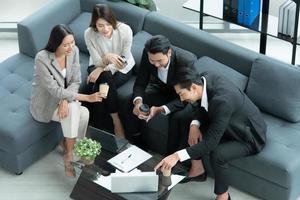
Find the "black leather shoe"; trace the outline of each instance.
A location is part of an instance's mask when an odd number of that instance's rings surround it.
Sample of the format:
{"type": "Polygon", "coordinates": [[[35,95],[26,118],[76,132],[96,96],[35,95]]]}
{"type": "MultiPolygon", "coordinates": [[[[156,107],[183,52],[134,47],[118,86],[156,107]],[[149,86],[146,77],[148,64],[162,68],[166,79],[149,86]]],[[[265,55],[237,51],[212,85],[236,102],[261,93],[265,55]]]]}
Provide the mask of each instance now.
{"type": "Polygon", "coordinates": [[[203,173],[197,176],[193,177],[188,177],[188,176],[184,178],[184,179],[179,182],[180,184],[182,183],[186,183],[191,181],[202,182],[206,181],[207,177],[207,176],[206,172],[203,173]]]}

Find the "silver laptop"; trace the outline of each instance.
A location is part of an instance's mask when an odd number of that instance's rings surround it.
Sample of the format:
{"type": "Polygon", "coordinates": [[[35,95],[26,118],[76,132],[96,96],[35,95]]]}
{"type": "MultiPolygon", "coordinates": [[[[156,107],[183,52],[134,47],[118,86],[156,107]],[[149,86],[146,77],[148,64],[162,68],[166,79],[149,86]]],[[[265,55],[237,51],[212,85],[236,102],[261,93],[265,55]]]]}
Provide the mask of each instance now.
{"type": "Polygon", "coordinates": [[[143,172],[139,173],[119,173],[111,174],[111,192],[116,193],[123,193],[142,192],[157,192],[158,190],[159,179],[158,175],[154,172],[143,172]]]}
{"type": "Polygon", "coordinates": [[[102,148],[107,151],[114,153],[118,153],[124,150],[129,142],[128,141],[128,140],[121,138],[117,138],[116,136],[109,133],[103,130],[98,129],[91,126],[89,126],[87,130],[87,134],[91,136],[92,138],[97,140],[100,141],[102,148]]]}

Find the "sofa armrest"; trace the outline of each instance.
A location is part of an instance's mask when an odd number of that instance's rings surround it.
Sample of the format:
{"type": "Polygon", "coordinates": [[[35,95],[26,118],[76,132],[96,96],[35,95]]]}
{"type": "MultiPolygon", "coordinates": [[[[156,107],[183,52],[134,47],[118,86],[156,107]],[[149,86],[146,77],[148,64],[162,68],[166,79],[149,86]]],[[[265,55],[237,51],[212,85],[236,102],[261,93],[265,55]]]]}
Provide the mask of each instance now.
{"type": "Polygon", "coordinates": [[[76,16],[80,14],[81,10],[80,9],[80,0],[57,0],[55,1],[51,1],[44,6],[33,14],[26,18],[18,24],[18,36],[19,46],[20,52],[24,54],[29,56],[34,57],[37,52],[45,46],[48,40],[51,30],[55,25],[60,24],[67,24],[71,22],[76,16]]]}

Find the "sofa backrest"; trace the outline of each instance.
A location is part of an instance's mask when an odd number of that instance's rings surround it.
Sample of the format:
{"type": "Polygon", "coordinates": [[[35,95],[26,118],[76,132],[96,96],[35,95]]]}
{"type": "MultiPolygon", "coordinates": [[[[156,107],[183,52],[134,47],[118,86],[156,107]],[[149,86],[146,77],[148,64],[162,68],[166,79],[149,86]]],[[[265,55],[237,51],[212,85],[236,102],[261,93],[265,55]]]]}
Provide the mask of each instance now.
{"type": "Polygon", "coordinates": [[[80,9],[80,0],[54,0],[56,1],[51,1],[44,6],[33,14],[26,18],[18,24],[18,38],[20,53],[33,57],[35,57],[36,53],[43,48],[46,44],[48,40],[51,30],[55,25],[60,24],[69,24],[76,16],[80,14],[81,10],[80,9]]]}
{"type": "Polygon", "coordinates": [[[73,30],[75,37],[76,45],[79,47],[80,51],[88,54],[89,53],[87,49],[87,47],[85,43],[84,34],[85,31],[89,26],[90,21],[91,17],[91,13],[89,12],[83,12],[73,20],[69,25],[69,27],[73,30]]]}
{"type": "Polygon", "coordinates": [[[95,4],[107,4],[108,1],[106,0],[80,0],[81,10],[84,12],[92,12],[92,10],[95,4]]]}
{"type": "Polygon", "coordinates": [[[156,12],[151,12],[146,16],[144,24],[143,30],[148,32],[153,35],[162,34],[169,38],[171,42],[175,45],[190,51],[197,55],[197,57],[207,56],[212,58],[224,64],[233,68],[244,75],[248,76],[251,70],[251,66],[253,61],[257,58],[259,54],[247,49],[226,41],[216,37],[210,34],[205,32],[176,21],[170,18],[163,16],[156,12]]]}
{"type": "Polygon", "coordinates": [[[195,67],[199,73],[204,73],[212,71],[217,72],[221,75],[227,78],[235,84],[240,90],[244,91],[246,88],[248,81],[248,77],[242,74],[228,66],[225,65],[209,57],[205,56],[204,56],[200,58],[194,63],[195,67]]]}
{"type": "Polygon", "coordinates": [[[300,92],[299,88],[300,82],[300,68],[290,65],[269,57],[262,55],[254,61],[247,86],[246,93],[249,97],[261,110],[276,116],[287,121],[292,122],[300,122],[300,92]]]}
{"type": "Polygon", "coordinates": [[[101,3],[109,5],[118,20],[127,24],[130,26],[134,34],[142,30],[143,25],[145,16],[149,13],[149,11],[145,9],[143,9],[128,3],[120,1],[115,2],[111,1],[101,0],[81,0],[81,8],[82,12],[92,12],[92,10],[95,4],[97,4],[101,3]]]}
{"type": "Polygon", "coordinates": [[[142,30],[143,25],[145,16],[150,12],[125,2],[112,2],[104,0],[82,0],[81,3],[81,9],[82,13],[78,15],[75,19],[70,22],[69,27],[74,31],[75,35],[76,44],[83,53],[88,53],[84,38],[84,32],[89,26],[91,18],[92,11],[95,4],[106,4],[110,6],[116,16],[118,21],[124,22],[130,26],[132,30],[134,35],[138,32],[142,30]]]}

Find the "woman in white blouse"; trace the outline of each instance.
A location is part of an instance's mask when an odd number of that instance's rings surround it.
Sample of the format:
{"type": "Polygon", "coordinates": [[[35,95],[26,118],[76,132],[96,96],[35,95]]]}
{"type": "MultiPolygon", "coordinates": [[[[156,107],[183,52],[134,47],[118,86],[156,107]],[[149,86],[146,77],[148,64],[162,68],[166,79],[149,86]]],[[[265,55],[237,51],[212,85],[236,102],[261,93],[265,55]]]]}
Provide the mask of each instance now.
{"type": "Polygon", "coordinates": [[[60,24],[55,26],[51,32],[49,40],[45,48],[37,53],[35,58],[34,77],[32,85],[32,90],[30,107],[30,111],[34,119],[40,122],[47,123],[52,120],[61,123],[64,140],[61,141],[61,145],[64,150],[64,156],[65,172],[66,176],[73,177],[75,176],[75,171],[71,163],[73,156],[73,148],[77,137],[81,138],[85,136],[89,118],[89,113],[88,109],[80,105],[80,101],[94,102],[101,101],[102,98],[99,92],[90,95],[80,94],[78,91],[81,81],[81,76],[79,60],[79,51],[75,44],[74,36],[72,31],[64,25],[60,24]]]}
{"type": "MultiPolygon", "coordinates": [[[[102,104],[104,103],[108,110],[113,121],[114,129],[115,134],[120,137],[125,137],[124,133],[124,129],[118,114],[118,99],[117,88],[130,79],[132,69],[135,63],[131,52],[132,40],[132,36],[133,34],[131,28],[125,24],[117,21],[110,8],[104,4],[96,4],[93,9],[93,11],[90,26],[85,32],[85,40],[90,56],[89,76],[88,76],[87,81],[91,86],[93,92],[99,91],[99,84],[106,83],[109,85],[109,91],[106,99],[103,99],[102,104]]],[[[92,112],[100,106],[100,103],[95,103],[93,106],[92,112]]],[[[96,116],[96,120],[100,116],[96,116]]]]}

